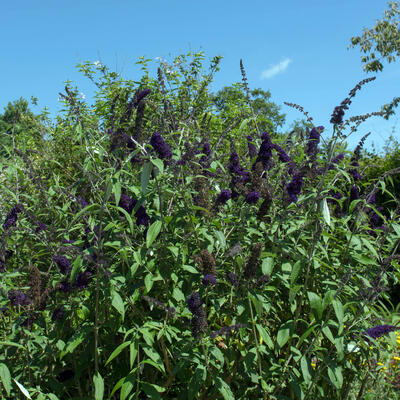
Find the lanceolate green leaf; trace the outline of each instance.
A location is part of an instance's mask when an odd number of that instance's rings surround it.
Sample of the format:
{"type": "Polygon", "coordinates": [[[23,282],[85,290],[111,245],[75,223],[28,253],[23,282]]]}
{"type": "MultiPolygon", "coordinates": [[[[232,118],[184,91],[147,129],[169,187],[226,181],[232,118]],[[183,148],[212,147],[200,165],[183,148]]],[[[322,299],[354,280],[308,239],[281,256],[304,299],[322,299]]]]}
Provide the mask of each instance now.
{"type": "Polygon", "coordinates": [[[146,244],[147,248],[149,248],[157,237],[161,230],[162,224],[163,223],[159,220],[157,221],[155,221],[149,228],[147,232],[146,239],[146,244]]]}
{"type": "Polygon", "coordinates": [[[112,293],[112,306],[121,314],[122,318],[122,321],[124,318],[125,310],[124,303],[121,297],[118,292],[114,290],[112,293]]]}
{"type": "Polygon", "coordinates": [[[10,372],[6,364],[1,363],[0,366],[0,378],[4,387],[6,391],[8,396],[10,395],[11,387],[11,377],[10,372]]]}
{"type": "Polygon", "coordinates": [[[144,164],[143,169],[141,175],[141,185],[142,195],[145,196],[147,187],[153,166],[151,162],[148,162],[144,164]]]}
{"type": "Polygon", "coordinates": [[[27,398],[31,400],[32,399],[27,389],[15,379],[13,378],[14,381],[17,385],[20,390],[24,395],[27,398]]]}
{"type": "Polygon", "coordinates": [[[294,321],[290,320],[281,325],[278,331],[276,341],[279,350],[286,344],[290,337],[292,333],[293,329],[293,322],[294,321]]]}
{"type": "Polygon", "coordinates": [[[323,218],[329,227],[330,223],[330,213],[326,198],[323,198],[321,201],[321,209],[323,218]]]}
{"type": "Polygon", "coordinates": [[[95,392],[94,394],[95,400],[102,400],[104,395],[104,382],[99,372],[96,372],[94,376],[93,375],[93,380],[95,392]]]}
{"type": "Polygon", "coordinates": [[[223,396],[224,400],[235,400],[235,397],[232,392],[229,385],[220,377],[219,376],[215,379],[218,390],[221,394],[223,396]]]}
{"type": "Polygon", "coordinates": [[[105,364],[105,366],[121,353],[124,348],[128,347],[131,343],[130,341],[126,342],[125,342],[118,346],[112,353],[108,359],[105,364]]]}
{"type": "Polygon", "coordinates": [[[315,317],[317,321],[320,321],[322,317],[323,309],[323,302],[322,300],[316,293],[312,292],[308,292],[307,294],[309,299],[311,308],[315,317]]]}

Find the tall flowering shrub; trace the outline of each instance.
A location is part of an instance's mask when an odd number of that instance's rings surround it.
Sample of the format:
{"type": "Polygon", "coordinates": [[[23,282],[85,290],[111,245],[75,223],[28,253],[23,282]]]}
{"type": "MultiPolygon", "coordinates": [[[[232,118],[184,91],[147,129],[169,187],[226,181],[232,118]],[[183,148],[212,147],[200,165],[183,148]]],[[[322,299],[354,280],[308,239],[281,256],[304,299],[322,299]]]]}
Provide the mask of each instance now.
{"type": "MultiPolygon", "coordinates": [[[[64,121],[65,132],[54,132],[54,154],[36,170],[29,162],[29,155],[20,151],[17,165],[9,165],[7,171],[13,194],[2,190],[9,209],[3,217],[0,257],[3,296],[0,305],[3,339],[0,357],[1,384],[7,396],[16,399],[21,388],[38,398],[188,398],[262,399],[346,398],[353,385],[364,381],[365,363],[373,353],[369,342],[382,333],[390,335],[394,325],[373,322],[388,281],[398,265],[399,214],[384,215],[374,207],[373,196],[382,181],[371,182],[371,188],[361,185],[362,179],[351,179],[347,169],[356,169],[355,159],[336,153],[344,111],[350,102],[345,100],[332,116],[333,132],[326,155],[321,153],[318,140],[322,127],[313,127],[299,149],[286,149],[285,140],[274,131],[240,135],[241,130],[213,113],[206,88],[212,77],[197,81],[200,52],[187,71],[183,66],[186,57],[178,57],[173,65],[161,64],[156,80],[145,75],[135,89],[107,72],[93,112],[77,107],[77,98],[69,87],[65,102],[72,109],[64,121]],[[21,175],[38,189],[24,197],[21,175]],[[71,133],[82,146],[66,148],[71,133]],[[51,162],[64,161],[65,173],[53,168],[51,162]],[[169,93],[164,81],[179,82],[169,93]],[[202,123],[207,113],[211,113],[210,127],[202,123]],[[103,114],[104,126],[98,126],[98,116],[103,114]],[[356,348],[362,348],[350,364],[356,348]]],[[[95,75],[94,66],[87,63],[80,67],[88,76],[95,75]]],[[[217,69],[219,58],[212,60],[212,71],[217,69]]]]}

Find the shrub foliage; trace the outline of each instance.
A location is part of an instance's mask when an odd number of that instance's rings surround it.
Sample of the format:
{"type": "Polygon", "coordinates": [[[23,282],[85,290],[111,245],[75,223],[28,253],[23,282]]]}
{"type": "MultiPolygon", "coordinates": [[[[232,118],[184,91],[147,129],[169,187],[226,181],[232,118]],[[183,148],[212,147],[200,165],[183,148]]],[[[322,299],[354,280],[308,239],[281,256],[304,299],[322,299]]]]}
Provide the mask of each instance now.
{"type": "MultiPolygon", "coordinates": [[[[382,320],[386,286],[398,267],[400,228],[398,207],[386,213],[374,204],[377,191],[387,192],[381,176],[362,188],[359,164],[362,141],[354,153],[337,153],[344,139],[343,116],[357,90],[370,80],[360,82],[332,113],[333,132],[322,152],[320,143],[325,127],[314,126],[312,118],[299,106],[288,103],[305,114],[312,127],[290,136],[276,134],[274,124],[253,110],[242,62],[244,100],[235,106],[224,99],[224,113],[216,114],[208,88],[221,57],[212,59],[209,74],[201,75],[202,53],[194,54],[189,64],[185,64],[190,55],[177,57],[171,65],[161,61],[156,78],[150,78],[146,59],[138,61],[145,75],[138,82],[124,81],[101,65],[87,62],[78,67],[99,87],[94,106],[91,110],[68,84],[63,95],[65,104],[64,117],[60,117],[45,150],[10,148],[14,158],[6,160],[1,196],[7,209],[3,219],[0,254],[1,292],[0,389],[2,398],[33,397],[40,399],[241,399],[260,398],[271,399],[348,398],[356,386],[360,399],[377,367],[371,363],[383,350],[377,339],[383,335],[394,335],[393,321],[382,320]]],[[[398,168],[385,173],[394,175],[398,168]]]]}

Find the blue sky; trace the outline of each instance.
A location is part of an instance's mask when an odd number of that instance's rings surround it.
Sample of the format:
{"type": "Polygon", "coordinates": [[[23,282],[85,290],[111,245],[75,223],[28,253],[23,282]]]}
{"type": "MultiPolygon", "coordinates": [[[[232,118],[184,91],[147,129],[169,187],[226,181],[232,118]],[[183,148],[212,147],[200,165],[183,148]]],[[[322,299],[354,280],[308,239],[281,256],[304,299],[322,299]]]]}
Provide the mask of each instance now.
{"type": "MultiPolygon", "coordinates": [[[[241,81],[239,61],[243,60],[250,88],[260,88],[271,91],[271,100],[282,106],[281,111],[287,114],[286,125],[279,131],[286,131],[294,120],[303,118],[301,113],[284,105],[284,101],[300,104],[312,116],[315,124],[325,126],[324,138],[331,136],[332,126],[329,122],[332,111],[358,82],[370,76],[377,76],[376,80],[364,86],[357,94],[345,115],[347,117],[380,110],[381,106],[399,95],[400,60],[390,64],[385,61],[383,71],[375,74],[362,72],[360,48],[347,49],[351,37],[361,35],[364,27],[371,28],[389,7],[386,0],[305,0],[268,1],[264,0],[237,1],[149,0],[97,0],[39,1],[17,0],[3,3],[0,33],[2,38],[0,72],[0,113],[10,101],[16,100],[21,96],[29,100],[33,96],[39,99],[38,106],[30,105],[31,111],[38,113],[46,106],[53,118],[63,106],[58,100],[67,80],[71,80],[84,95],[89,105],[94,103],[93,96],[97,87],[76,68],[77,63],[88,61],[100,61],[125,79],[140,80],[141,72],[136,63],[141,55],[153,59],[161,57],[171,62],[176,55],[203,50],[206,57],[203,63],[204,71],[208,70],[209,60],[216,55],[222,55],[221,69],[215,76],[211,88],[214,93],[224,86],[241,81]]],[[[365,148],[381,150],[385,141],[392,133],[397,138],[400,127],[398,112],[387,121],[377,117],[371,118],[348,138],[349,149],[353,149],[364,134],[371,131],[365,148]]],[[[154,60],[154,73],[158,63],[154,60]]]]}

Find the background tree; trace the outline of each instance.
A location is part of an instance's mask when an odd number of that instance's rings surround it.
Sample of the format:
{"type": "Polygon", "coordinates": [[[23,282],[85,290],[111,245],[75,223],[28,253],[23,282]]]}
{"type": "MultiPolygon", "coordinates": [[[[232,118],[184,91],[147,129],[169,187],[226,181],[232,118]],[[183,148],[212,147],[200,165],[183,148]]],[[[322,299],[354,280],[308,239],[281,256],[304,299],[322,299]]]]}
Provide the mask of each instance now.
{"type": "Polygon", "coordinates": [[[4,109],[4,113],[0,115],[0,155],[1,159],[6,159],[10,157],[9,151],[5,148],[11,150],[13,146],[13,135],[14,137],[14,144],[18,149],[31,148],[42,148],[45,140],[44,135],[48,131],[44,124],[46,117],[46,112],[36,115],[30,110],[28,101],[21,97],[20,99],[9,103],[4,109]]]}
{"type": "MultiPolygon", "coordinates": [[[[285,122],[286,115],[280,113],[281,107],[271,101],[270,102],[271,95],[270,91],[265,91],[259,88],[250,91],[253,110],[257,119],[257,123],[261,132],[266,130],[271,131],[276,131],[276,128],[282,127],[285,122]]],[[[217,92],[215,96],[212,96],[214,105],[221,115],[231,115],[234,110],[245,110],[247,118],[251,117],[251,111],[246,99],[246,97],[242,83],[236,83],[230,86],[226,86],[217,92]],[[240,104],[240,108],[236,107],[240,104]]]]}
{"type": "MultiPolygon", "coordinates": [[[[385,59],[390,63],[396,60],[396,56],[400,56],[400,17],[399,2],[388,2],[389,9],[384,11],[384,18],[376,23],[373,28],[369,29],[365,28],[362,35],[351,38],[351,44],[347,48],[359,46],[364,55],[360,58],[363,64],[363,70],[367,72],[377,72],[383,70],[383,65],[380,60],[385,59]],[[375,52],[382,56],[377,58],[375,52]],[[374,49],[372,50],[373,45],[374,49]]],[[[385,119],[394,114],[393,108],[397,107],[400,102],[400,97],[395,97],[390,104],[386,104],[381,108],[389,113],[385,119]]]]}

